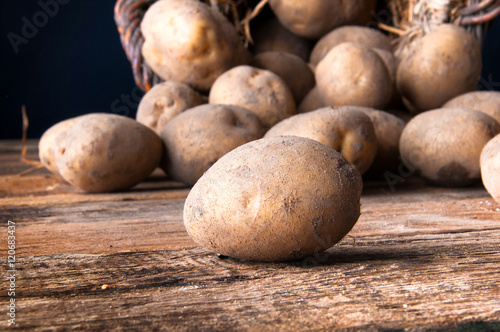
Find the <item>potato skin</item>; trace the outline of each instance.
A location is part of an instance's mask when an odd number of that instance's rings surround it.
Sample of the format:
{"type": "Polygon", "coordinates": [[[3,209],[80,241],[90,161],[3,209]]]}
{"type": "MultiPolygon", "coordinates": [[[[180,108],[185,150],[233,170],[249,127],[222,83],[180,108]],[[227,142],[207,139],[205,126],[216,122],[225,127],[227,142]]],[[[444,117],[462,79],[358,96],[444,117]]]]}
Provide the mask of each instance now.
{"type": "Polygon", "coordinates": [[[460,95],[446,102],[442,107],[452,107],[467,108],[475,110],[480,111],[487,114],[496,119],[496,121],[500,123],[500,91],[472,91],[467,93],[460,95]]]}
{"type": "Polygon", "coordinates": [[[296,113],[294,98],[290,90],[284,81],[277,75],[267,70],[259,69],[251,66],[243,65],[229,70],[219,77],[215,82],[209,94],[209,103],[216,104],[236,105],[247,109],[257,115],[264,126],[269,128],[278,122],[296,113]]]}
{"type": "Polygon", "coordinates": [[[333,29],[341,25],[358,24],[366,24],[370,19],[370,11],[375,9],[376,0],[352,0],[348,1],[340,0],[311,0],[307,1],[301,0],[270,0],[269,4],[271,8],[280,21],[285,27],[296,35],[311,39],[318,39],[333,29]]]}
{"type": "Polygon", "coordinates": [[[55,155],[57,166],[62,177],[70,183],[88,192],[109,192],[127,189],[135,185],[146,178],[159,164],[162,154],[162,143],[159,137],[152,130],[132,119],[114,114],[95,113],[85,115],[76,121],[68,130],[65,138],[55,155]]]}
{"type": "Polygon", "coordinates": [[[321,61],[332,48],[345,42],[349,42],[362,45],[369,48],[377,48],[392,52],[392,46],[389,37],[379,31],[366,27],[349,25],[351,26],[341,26],[331,31],[320,39],[315,45],[311,53],[309,62],[316,65],[321,61]]]}
{"type": "Polygon", "coordinates": [[[218,105],[206,104],[188,110],[179,115],[166,124],[162,131],[160,136],[165,145],[166,149],[161,165],[162,169],[173,179],[192,186],[217,160],[230,151],[243,144],[262,137],[263,133],[263,128],[257,116],[248,110],[234,105],[218,105]]]}
{"type": "Polygon", "coordinates": [[[303,99],[297,108],[297,113],[305,113],[317,110],[325,106],[321,95],[317,86],[314,86],[303,99]]]}
{"type": "Polygon", "coordinates": [[[56,175],[60,175],[55,159],[55,155],[57,147],[59,141],[64,141],[65,139],[68,128],[72,126],[80,117],[76,117],[68,119],[58,122],[45,131],[41,137],[39,143],[39,158],[43,165],[51,172],[56,175]]]}
{"type": "Polygon", "coordinates": [[[271,71],[280,77],[286,83],[293,95],[295,103],[298,105],[305,96],[315,85],[315,81],[314,74],[306,62],[299,57],[295,55],[283,52],[264,52],[254,56],[254,57],[250,64],[255,67],[271,71]]]}
{"type": "Polygon", "coordinates": [[[305,138],[292,136],[267,138],[248,143],[232,151],[223,157],[200,178],[187,197],[184,208],[184,223],[190,236],[203,247],[217,253],[246,260],[271,261],[284,261],[302,258],[327,249],[342,239],[353,227],[360,215],[360,199],[362,188],[361,176],[355,167],[349,163],[337,152],[318,142],[305,138]]]}
{"type": "Polygon", "coordinates": [[[381,58],[376,52],[369,48],[364,47],[358,44],[348,43],[343,43],[330,50],[326,56],[320,61],[316,68],[315,75],[317,86],[322,97],[324,104],[330,106],[343,106],[350,105],[370,107],[377,109],[383,109],[389,102],[392,96],[392,91],[393,81],[387,66],[381,58]]]}
{"type": "Polygon", "coordinates": [[[208,91],[217,77],[230,68],[241,64],[248,63],[250,56],[248,52],[244,47],[235,28],[223,14],[204,3],[197,0],[166,0],[155,2],[147,11],[141,23],[141,31],[145,39],[142,50],[142,54],[153,70],[165,80],[175,80],[183,82],[198,90],[208,91]]]}
{"type": "Polygon", "coordinates": [[[202,96],[188,85],[179,82],[171,81],[165,81],[156,85],[144,95],[139,104],[136,115],[136,120],[150,128],[159,134],[164,126],[174,117],[187,109],[200,105],[204,103],[202,96]]]}
{"type": "Polygon", "coordinates": [[[397,88],[402,96],[406,106],[414,113],[420,112],[441,107],[448,100],[466,92],[475,90],[481,73],[482,62],[480,45],[476,38],[461,27],[451,24],[442,24],[433,31],[421,38],[401,61],[398,67],[396,82],[397,88]]]}
{"type": "Polygon", "coordinates": [[[400,150],[401,158],[408,168],[430,183],[443,186],[458,187],[472,184],[480,180],[480,157],[481,151],[488,141],[500,132],[500,125],[491,117],[481,112],[468,109],[456,108],[442,108],[421,113],[409,121],[402,132],[400,140],[400,150]]]}
{"type": "Polygon", "coordinates": [[[263,137],[287,136],[291,135],[305,137],[318,141],[341,153],[347,160],[355,165],[361,174],[367,171],[376,156],[377,150],[377,141],[374,127],[369,117],[363,112],[358,110],[326,107],[314,111],[295,115],[282,121],[274,126],[263,137]]]}
{"type": "Polygon", "coordinates": [[[481,175],[483,183],[488,192],[498,204],[500,201],[500,135],[497,135],[488,142],[484,147],[481,153],[480,158],[481,175]]]}

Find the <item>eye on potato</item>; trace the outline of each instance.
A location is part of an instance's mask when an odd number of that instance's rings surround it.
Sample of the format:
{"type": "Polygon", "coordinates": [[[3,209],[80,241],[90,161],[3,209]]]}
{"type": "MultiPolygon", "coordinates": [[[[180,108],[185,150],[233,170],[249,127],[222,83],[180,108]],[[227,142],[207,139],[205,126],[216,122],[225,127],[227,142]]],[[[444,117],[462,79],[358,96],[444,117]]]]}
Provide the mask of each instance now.
{"type": "Polygon", "coordinates": [[[249,54],[243,45],[235,28],[224,15],[214,8],[198,0],[169,0],[155,2],[146,12],[141,23],[141,31],[145,39],[142,49],[142,53],[146,61],[155,72],[165,80],[174,80],[183,82],[198,90],[208,91],[217,77],[230,68],[246,63],[250,60],[249,54]]]}
{"type": "Polygon", "coordinates": [[[410,120],[403,130],[400,140],[400,152],[403,162],[418,175],[430,183],[443,186],[458,187],[472,184],[480,180],[480,157],[481,151],[488,141],[500,132],[500,125],[491,117],[481,112],[468,109],[456,108],[442,108],[421,113],[410,120]]]}
{"type": "Polygon", "coordinates": [[[439,108],[447,101],[461,94],[475,90],[481,73],[482,62],[481,57],[481,49],[478,41],[474,36],[461,27],[451,24],[442,24],[416,42],[414,47],[406,52],[398,66],[396,84],[399,91],[407,108],[414,113],[439,108]]]}
{"type": "Polygon", "coordinates": [[[349,42],[362,45],[369,48],[374,48],[383,49],[392,52],[392,47],[390,39],[383,33],[374,29],[362,26],[353,26],[342,26],[335,29],[322,37],[315,45],[310,56],[310,63],[317,65],[326,55],[331,49],[345,42],[349,42]]]}
{"type": "Polygon", "coordinates": [[[346,108],[345,109],[339,108],[326,107],[311,112],[295,115],[282,121],[274,126],[263,137],[287,136],[291,135],[295,136],[306,137],[320,142],[326,145],[340,153],[350,162],[356,166],[361,174],[367,171],[374,159],[377,151],[377,140],[373,124],[368,116],[362,111],[346,108]]]}
{"type": "Polygon", "coordinates": [[[262,52],[262,53],[255,55],[250,64],[255,67],[262,69],[268,70],[278,75],[287,85],[292,93],[295,103],[298,105],[305,96],[315,85],[315,81],[314,74],[306,62],[299,57],[295,55],[283,52],[262,52]]]}
{"type": "Polygon", "coordinates": [[[184,111],[204,103],[201,95],[193,89],[187,85],[179,82],[170,81],[166,81],[158,84],[153,87],[144,95],[139,104],[136,115],[136,120],[150,128],[159,134],[166,123],[170,121],[174,117],[184,111]]]}
{"type": "Polygon", "coordinates": [[[184,112],[173,119],[164,126],[160,136],[166,147],[166,151],[161,164],[162,169],[173,179],[193,186],[199,178],[221,157],[238,146],[261,137],[263,133],[263,129],[258,117],[248,110],[232,105],[222,105],[206,104],[195,107],[184,112]]]}
{"type": "Polygon", "coordinates": [[[473,91],[458,96],[446,102],[442,107],[454,107],[467,108],[475,110],[480,111],[489,115],[494,118],[500,123],[500,91],[473,91]]]}
{"type": "Polygon", "coordinates": [[[482,181],[489,194],[490,194],[497,203],[500,203],[500,135],[497,135],[488,142],[484,147],[481,153],[480,158],[480,164],[482,181]]]}
{"type": "Polygon", "coordinates": [[[271,261],[284,261],[302,258],[326,250],[342,239],[353,227],[360,215],[360,199],[362,188],[362,181],[358,170],[336,151],[316,141],[301,137],[290,136],[266,138],[248,143],[230,152],[220,159],[202,176],[189,193],[184,206],[184,223],[189,234],[198,244],[213,252],[246,260],[271,261]]]}
{"type": "Polygon", "coordinates": [[[55,154],[55,160],[61,176],[70,183],[88,192],[109,192],[127,189],[137,184],[149,176],[158,165],[162,156],[162,142],[154,131],[132,119],[114,114],[95,113],[82,116],[69,127],[55,154]]]}
{"type": "Polygon", "coordinates": [[[389,102],[392,96],[393,82],[388,67],[377,52],[358,44],[348,43],[343,43],[331,49],[325,57],[318,63],[315,73],[316,83],[325,105],[330,106],[343,106],[350,105],[371,107],[377,109],[383,109],[389,102]]]}
{"type": "Polygon", "coordinates": [[[209,95],[209,103],[216,104],[236,105],[247,109],[257,115],[264,126],[269,128],[278,122],[296,113],[293,95],[284,81],[277,75],[267,70],[260,69],[250,66],[242,65],[229,70],[219,77],[214,83],[209,95]]]}

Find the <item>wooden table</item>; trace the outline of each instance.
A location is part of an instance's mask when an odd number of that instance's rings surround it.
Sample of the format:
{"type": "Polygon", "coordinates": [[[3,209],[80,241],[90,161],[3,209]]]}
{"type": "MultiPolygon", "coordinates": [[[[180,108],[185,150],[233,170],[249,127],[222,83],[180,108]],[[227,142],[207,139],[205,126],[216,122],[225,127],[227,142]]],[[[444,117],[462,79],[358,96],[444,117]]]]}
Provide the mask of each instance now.
{"type": "MultiPolygon", "coordinates": [[[[362,216],[348,237],[324,254],[289,263],[244,262],[217,256],[197,246],[185,232],[182,221],[183,204],[189,189],[178,183],[170,182],[158,170],[147,180],[128,192],[107,194],[85,194],[45,171],[38,171],[22,176],[15,175],[30,167],[19,162],[19,142],[0,142],[0,243],[3,275],[10,276],[7,255],[8,220],[15,222],[15,297],[7,297],[8,279],[2,276],[1,289],[0,330],[8,326],[7,303],[15,298],[15,327],[32,330],[90,330],[241,331],[286,331],[352,329],[356,330],[439,329],[498,331],[500,326],[500,208],[481,186],[461,189],[432,188],[408,176],[392,188],[385,182],[366,183],[362,199],[362,216]]],[[[36,142],[32,142],[29,158],[36,159],[36,142]]]]}

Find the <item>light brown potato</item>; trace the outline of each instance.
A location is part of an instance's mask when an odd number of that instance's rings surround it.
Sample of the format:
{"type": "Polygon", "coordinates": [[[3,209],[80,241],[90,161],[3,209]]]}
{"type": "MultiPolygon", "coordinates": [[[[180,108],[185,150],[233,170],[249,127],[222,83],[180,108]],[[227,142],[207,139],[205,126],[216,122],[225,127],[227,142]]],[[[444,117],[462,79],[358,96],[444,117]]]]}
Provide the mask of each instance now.
{"type": "Polygon", "coordinates": [[[320,93],[317,87],[318,86],[314,86],[303,99],[302,101],[297,108],[297,113],[304,113],[312,111],[314,111],[325,106],[320,93]]]}
{"type": "Polygon", "coordinates": [[[209,95],[209,103],[214,104],[222,104],[239,106],[248,109],[258,116],[261,122],[265,127],[269,128],[278,122],[296,113],[295,105],[292,93],[284,81],[277,75],[270,71],[244,65],[233,68],[222,75],[217,79],[212,88],[209,95]]]}
{"type": "Polygon", "coordinates": [[[488,141],[500,132],[500,125],[491,117],[481,112],[468,109],[456,108],[442,108],[421,113],[416,116],[405,126],[400,139],[400,152],[402,159],[408,168],[424,179],[433,184],[456,187],[470,185],[480,180],[480,157],[481,151],[488,141]]]}
{"type": "Polygon", "coordinates": [[[494,118],[500,123],[500,91],[473,91],[458,96],[450,100],[443,105],[443,107],[454,107],[467,108],[475,110],[480,111],[489,115],[494,118]]]}
{"type": "Polygon", "coordinates": [[[369,169],[364,174],[364,178],[369,178],[380,177],[386,172],[391,171],[395,171],[401,163],[399,156],[399,142],[401,134],[406,124],[406,122],[400,118],[387,112],[371,108],[354,106],[346,106],[338,108],[340,109],[360,111],[364,112],[371,120],[374,126],[377,145],[377,153],[369,169]]]}
{"type": "Polygon", "coordinates": [[[497,135],[488,142],[484,147],[481,153],[480,158],[480,164],[482,181],[489,194],[490,194],[497,203],[500,203],[500,135],[497,135]]]}
{"type": "Polygon", "coordinates": [[[134,120],[126,117],[113,114],[95,113],[83,116],[73,123],[67,130],[66,136],[54,155],[60,175],[70,183],[88,192],[109,192],[122,190],[130,188],[149,176],[152,171],[158,166],[162,155],[162,142],[155,132],[134,120]]]}
{"type": "Polygon", "coordinates": [[[251,28],[252,35],[254,42],[253,49],[256,54],[269,51],[285,52],[297,55],[305,61],[308,61],[312,46],[312,41],[306,39],[298,36],[285,29],[274,16],[263,23],[251,28]]]}
{"type": "Polygon", "coordinates": [[[389,102],[391,98],[393,82],[389,71],[386,65],[379,55],[370,48],[366,48],[358,44],[348,43],[343,43],[330,50],[317,66],[315,73],[316,83],[325,105],[332,106],[343,106],[350,105],[371,107],[377,109],[383,109],[389,102]]]}
{"type": "Polygon", "coordinates": [[[38,147],[39,147],[39,158],[43,165],[51,172],[56,175],[60,175],[55,161],[55,157],[56,147],[58,143],[64,141],[68,128],[74,124],[80,117],[76,117],[68,119],[58,122],[45,131],[43,135],[41,136],[38,147]]]}
{"type": "Polygon", "coordinates": [[[306,62],[296,55],[282,52],[264,52],[254,56],[254,57],[250,64],[255,67],[271,71],[281,77],[287,85],[292,93],[295,103],[299,104],[305,96],[315,85],[315,81],[314,74],[306,62]]]}
{"type": "Polygon", "coordinates": [[[289,136],[266,138],[248,143],[228,153],[209,169],[190,191],[184,207],[184,223],[190,236],[203,247],[217,253],[245,260],[272,261],[283,261],[303,258],[326,250],[342,239],[353,227],[360,215],[360,201],[362,182],[359,172],[337,152],[318,142],[306,138],[289,136]]]}
{"type": "Polygon", "coordinates": [[[363,25],[372,20],[371,11],[375,11],[376,0],[352,0],[348,1],[338,0],[311,0],[307,1],[301,0],[270,0],[269,5],[282,24],[289,30],[296,35],[311,39],[318,39],[333,29],[342,25],[363,25]]]}
{"type": "Polygon", "coordinates": [[[159,134],[164,126],[174,117],[186,110],[204,103],[202,96],[188,85],[179,82],[171,81],[166,81],[156,85],[144,95],[139,104],[136,116],[136,120],[150,128],[159,134]]]}
{"type": "Polygon", "coordinates": [[[192,186],[217,160],[230,151],[243,144],[262,137],[263,129],[258,117],[248,110],[232,105],[220,105],[206,104],[185,111],[166,124],[162,131],[160,136],[166,147],[165,156],[161,163],[162,169],[173,179],[192,186]]]}
{"type": "Polygon", "coordinates": [[[157,1],[148,9],[141,23],[141,31],[145,39],[142,49],[142,53],[147,62],[155,72],[165,80],[174,80],[183,82],[199,90],[208,91],[217,77],[230,68],[241,64],[248,63],[250,57],[242,42],[235,28],[222,13],[206,4],[197,0],[170,0],[168,1],[157,1]]]}
{"type": "Polygon", "coordinates": [[[377,152],[377,141],[374,127],[369,117],[361,111],[350,109],[344,109],[338,108],[327,107],[314,111],[296,115],[282,121],[274,126],[263,137],[287,136],[291,135],[295,136],[306,137],[320,142],[339,152],[350,162],[356,166],[361,174],[365,173],[372,163],[377,152]]]}
{"type": "Polygon", "coordinates": [[[350,42],[362,45],[369,48],[377,48],[392,52],[392,45],[390,39],[384,34],[374,29],[362,26],[342,26],[333,30],[321,38],[315,45],[311,53],[309,62],[316,65],[322,60],[331,49],[345,42],[350,42]]]}
{"type": "Polygon", "coordinates": [[[396,83],[398,90],[402,96],[407,108],[415,113],[441,107],[447,101],[461,94],[475,90],[481,73],[481,49],[478,41],[474,36],[461,27],[451,24],[442,24],[415,43],[415,47],[404,56],[398,67],[396,83]]]}

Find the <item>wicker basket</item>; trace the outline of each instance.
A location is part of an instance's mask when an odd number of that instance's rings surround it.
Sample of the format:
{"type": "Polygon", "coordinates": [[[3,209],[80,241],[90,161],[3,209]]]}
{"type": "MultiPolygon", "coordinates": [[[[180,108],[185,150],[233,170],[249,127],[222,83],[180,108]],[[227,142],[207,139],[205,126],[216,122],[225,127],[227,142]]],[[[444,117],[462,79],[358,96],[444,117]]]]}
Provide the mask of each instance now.
{"type": "MultiPolygon", "coordinates": [[[[489,23],[500,14],[500,0],[386,0],[387,6],[393,17],[393,25],[387,25],[381,24],[381,28],[385,30],[400,36],[398,44],[400,48],[420,35],[429,31],[433,25],[452,22],[462,26],[476,35],[478,39],[482,40],[489,23]]],[[[140,29],[140,23],[146,11],[156,0],[116,0],[114,15],[120,36],[122,45],[131,64],[135,82],[142,90],[147,91],[156,84],[163,80],[154,73],[146,63],[141,53],[141,49],[144,42],[140,29]]],[[[256,16],[268,0],[254,1],[248,0],[199,0],[218,7],[235,25],[246,38],[250,40],[248,28],[249,20],[256,16]]]]}

